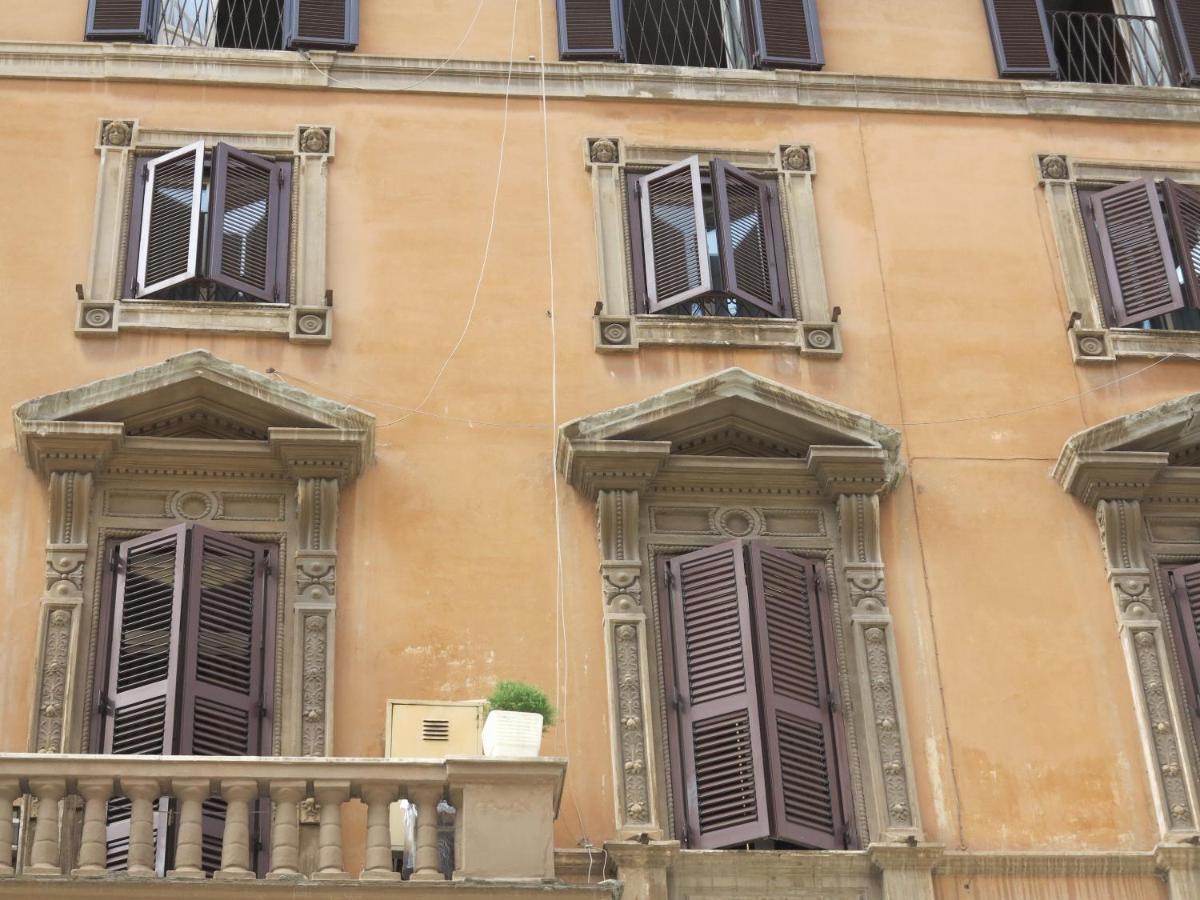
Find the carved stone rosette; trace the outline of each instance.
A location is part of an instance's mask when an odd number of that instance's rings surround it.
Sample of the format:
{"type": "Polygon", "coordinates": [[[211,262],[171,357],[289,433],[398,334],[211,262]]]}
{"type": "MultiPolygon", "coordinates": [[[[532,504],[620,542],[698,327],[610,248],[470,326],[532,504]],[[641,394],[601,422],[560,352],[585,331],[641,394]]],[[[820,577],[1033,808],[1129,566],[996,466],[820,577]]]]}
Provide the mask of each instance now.
{"type": "Polygon", "coordinates": [[[330,700],[333,688],[333,634],[335,625],[337,556],[336,539],[339,487],[336,478],[302,478],[298,484],[298,510],[301,547],[296,556],[296,616],[299,623],[300,707],[300,736],[301,754],[305,756],[328,756],[331,751],[332,729],[330,700]]]}

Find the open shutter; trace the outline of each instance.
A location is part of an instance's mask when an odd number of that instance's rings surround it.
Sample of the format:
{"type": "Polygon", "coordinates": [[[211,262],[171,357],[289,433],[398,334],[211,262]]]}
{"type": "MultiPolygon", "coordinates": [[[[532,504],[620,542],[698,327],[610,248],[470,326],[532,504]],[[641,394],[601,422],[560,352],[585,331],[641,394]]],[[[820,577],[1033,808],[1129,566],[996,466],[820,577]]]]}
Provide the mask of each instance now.
{"type": "Polygon", "coordinates": [[[830,688],[830,651],[820,606],[814,565],[789,553],[755,542],[750,546],[750,568],[764,724],[764,745],[768,771],[772,837],[815,849],[842,849],[846,846],[842,798],[830,688]]]}
{"type": "Polygon", "coordinates": [[[754,65],[760,68],[788,68],[821,69],[825,63],[818,23],[815,0],[749,0],[753,23],[754,51],[754,65]]]}
{"type": "Polygon", "coordinates": [[[741,541],[732,541],[670,559],[668,565],[671,594],[672,642],[675,654],[678,719],[689,847],[710,850],[765,838],[769,835],[768,807],[744,554],[741,541]]]}
{"type": "Polygon", "coordinates": [[[1188,700],[1195,728],[1200,728],[1200,563],[1169,568],[1166,571],[1176,617],[1176,643],[1181,655],[1180,664],[1185,674],[1184,692],[1188,700]]]}
{"type": "Polygon", "coordinates": [[[1200,309],[1200,191],[1183,186],[1171,179],[1163,179],[1163,190],[1167,213],[1167,221],[1173,238],[1176,259],[1182,271],[1188,303],[1200,309]]]}
{"type": "Polygon", "coordinates": [[[197,271],[200,215],[203,186],[204,143],[199,141],[151,160],[146,165],[141,230],[138,259],[137,296],[143,296],[196,277],[197,271]]]}
{"type": "Polygon", "coordinates": [[[783,261],[777,259],[769,223],[772,215],[768,185],[760,179],[722,160],[714,159],[711,166],[717,234],[725,290],[733,296],[777,316],[786,315],[779,270],[783,261]]]}
{"type": "MultiPolygon", "coordinates": [[[[108,708],[101,751],[109,754],[168,755],[179,752],[175,738],[178,712],[176,700],[181,668],[181,640],[186,554],[186,526],[178,526],[119,544],[112,621],[112,639],[105,693],[108,708]]],[[[107,867],[116,871],[125,867],[130,833],[130,802],[118,799],[109,802],[107,833],[107,867]]],[[[161,801],[154,828],[160,869],[166,854],[165,801],[161,801]]]]}
{"type": "Polygon", "coordinates": [[[999,73],[1003,77],[1032,78],[1058,78],[1058,70],[1043,0],[983,0],[999,73]]]}
{"type": "Polygon", "coordinates": [[[1184,306],[1158,195],[1153,179],[1143,178],[1095,194],[1092,198],[1092,207],[1105,264],[1115,316],[1114,326],[1136,325],[1144,320],[1180,309],[1184,306]]]}
{"type": "Polygon", "coordinates": [[[85,40],[99,41],[153,42],[155,29],[154,12],[158,0],[88,0],[85,40]]]}
{"type": "Polygon", "coordinates": [[[214,150],[210,183],[208,262],[207,273],[212,280],[266,302],[280,302],[282,294],[281,262],[286,262],[285,165],[243,151],[220,142],[214,150]]]}
{"type": "Polygon", "coordinates": [[[648,311],[653,313],[710,291],[712,284],[698,156],[693,156],[642,177],[638,182],[642,215],[642,233],[647,287],[648,311]]]}
{"type": "Polygon", "coordinates": [[[358,0],[285,0],[284,21],[284,45],[286,49],[308,48],[353,51],[359,40],[359,21],[358,0]]]}
{"type": "Polygon", "coordinates": [[[1200,3],[1195,0],[1163,0],[1171,28],[1179,63],[1181,83],[1186,86],[1200,85],[1200,3]]]}
{"type": "Polygon", "coordinates": [[[624,60],[624,41],[621,0],[557,0],[560,59],[624,60]]]}

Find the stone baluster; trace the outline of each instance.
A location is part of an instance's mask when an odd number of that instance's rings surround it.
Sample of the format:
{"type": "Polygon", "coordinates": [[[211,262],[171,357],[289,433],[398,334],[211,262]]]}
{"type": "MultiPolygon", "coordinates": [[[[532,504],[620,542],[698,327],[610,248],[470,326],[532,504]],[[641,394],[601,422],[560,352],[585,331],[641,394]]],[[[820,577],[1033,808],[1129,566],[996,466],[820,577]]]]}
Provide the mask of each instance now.
{"type": "Polygon", "coordinates": [[[299,804],[306,798],[306,783],[302,781],[273,781],[270,786],[270,795],[274,804],[275,812],[272,834],[271,867],[268,877],[274,879],[300,878],[301,874],[299,870],[299,804]]]}
{"type": "Polygon", "coordinates": [[[21,793],[19,783],[14,780],[0,780],[0,877],[10,876],[14,873],[13,861],[11,851],[13,832],[12,825],[12,808],[15,800],[21,793]]]}
{"type": "Polygon", "coordinates": [[[438,833],[437,804],[442,796],[442,787],[438,785],[424,785],[412,788],[409,792],[409,801],[415,804],[417,812],[416,845],[412,880],[441,880],[445,878],[438,868],[438,833]]]}
{"type": "Polygon", "coordinates": [[[392,858],[392,843],[390,831],[389,805],[397,800],[399,793],[398,786],[388,783],[368,782],[361,785],[360,795],[368,808],[367,836],[363,870],[360,877],[365,880],[383,880],[400,878],[400,874],[393,871],[392,858]]]}
{"type": "Polygon", "coordinates": [[[211,788],[209,779],[175,779],[172,784],[173,793],[179,804],[179,820],[175,858],[175,868],[168,873],[173,877],[187,879],[203,879],[205,875],[203,868],[203,802],[210,796],[211,788]]]}
{"type": "Polygon", "coordinates": [[[344,868],[341,805],[349,798],[350,786],[349,781],[314,781],[314,795],[319,807],[319,845],[317,871],[312,878],[319,880],[335,880],[347,878],[344,868]]]}
{"type": "Polygon", "coordinates": [[[113,791],[113,780],[109,778],[80,778],[76,786],[85,803],[80,847],[78,855],[78,864],[71,874],[76,877],[103,877],[106,873],[107,854],[106,837],[107,805],[113,791]]]}
{"type": "Polygon", "coordinates": [[[213,877],[219,880],[236,880],[253,879],[257,876],[250,866],[251,858],[249,817],[251,802],[259,797],[257,781],[247,779],[222,780],[220,787],[221,795],[227,804],[225,827],[223,837],[221,868],[213,877]]]}
{"type": "Polygon", "coordinates": [[[128,874],[132,877],[153,877],[156,873],[155,806],[160,796],[160,787],[157,779],[140,777],[121,778],[121,790],[131,803],[130,834],[127,861],[128,874]]]}
{"type": "Polygon", "coordinates": [[[29,873],[35,875],[58,875],[62,873],[59,863],[60,836],[59,831],[59,803],[65,794],[65,779],[60,778],[31,779],[30,788],[38,800],[37,817],[31,856],[29,873]]]}

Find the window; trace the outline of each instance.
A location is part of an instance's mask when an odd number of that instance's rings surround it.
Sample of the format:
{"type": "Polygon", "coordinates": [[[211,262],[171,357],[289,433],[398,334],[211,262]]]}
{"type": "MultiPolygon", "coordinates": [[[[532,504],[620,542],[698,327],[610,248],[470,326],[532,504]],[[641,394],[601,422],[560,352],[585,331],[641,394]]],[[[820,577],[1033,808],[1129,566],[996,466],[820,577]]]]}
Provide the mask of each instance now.
{"type": "Polygon", "coordinates": [[[129,230],[126,297],[177,300],[287,302],[288,234],[290,225],[291,161],[275,162],[220,143],[208,154],[201,141],[157,157],[140,157],[135,171],[129,230]]]}
{"type": "Polygon", "coordinates": [[[217,47],[261,50],[315,48],[353,51],[358,39],[358,0],[88,0],[86,39],[101,41],[131,41],[191,48],[217,47]]]}
{"type": "Polygon", "coordinates": [[[835,703],[832,618],[815,563],[760,542],[735,540],[672,558],[665,565],[670,602],[663,613],[664,672],[673,728],[669,738],[675,785],[676,823],[684,826],[679,837],[689,847],[705,849],[747,845],[839,849],[855,846],[842,798],[849,797],[848,768],[841,756],[845,730],[835,703]]]}
{"type": "MultiPolygon", "coordinates": [[[[260,756],[271,746],[272,712],[268,683],[275,668],[272,660],[277,546],[254,543],[195,525],[180,525],[119,543],[112,548],[108,595],[100,633],[111,637],[97,652],[96,682],[100,699],[92,731],[97,751],[110,754],[229,756],[260,756]]],[[[110,801],[108,820],[108,869],[123,870],[128,851],[130,814],[129,800],[110,801]]],[[[219,869],[225,802],[213,798],[204,802],[202,857],[206,872],[219,869]]],[[[170,869],[167,828],[156,827],[160,865],[170,869]]],[[[164,802],[159,815],[169,814],[164,802]]]]}
{"type": "Polygon", "coordinates": [[[1177,0],[984,0],[1000,76],[1024,78],[1038,77],[1080,82],[1148,86],[1193,85],[1200,82],[1196,61],[1200,52],[1200,20],[1185,2],[1177,0]]]}
{"type": "Polygon", "coordinates": [[[655,65],[700,66],[736,69],[755,68],[822,68],[824,61],[814,0],[780,3],[769,0],[558,0],[560,52],[563,59],[593,59],[655,65]]]}
{"type": "Polygon", "coordinates": [[[1164,583],[1170,596],[1166,598],[1172,620],[1175,649],[1183,679],[1183,692],[1192,719],[1194,734],[1200,737],[1200,564],[1163,567],[1164,583]]]}
{"type": "Polygon", "coordinates": [[[1101,188],[1079,187],[1078,196],[1108,326],[1174,330],[1200,330],[1200,193],[1171,179],[1143,178],[1113,187],[1101,188]]]}
{"type": "Polygon", "coordinates": [[[699,316],[763,316],[790,317],[792,313],[777,178],[760,178],[716,158],[703,169],[696,156],[647,174],[626,172],[635,302],[639,313],[699,316]]]}

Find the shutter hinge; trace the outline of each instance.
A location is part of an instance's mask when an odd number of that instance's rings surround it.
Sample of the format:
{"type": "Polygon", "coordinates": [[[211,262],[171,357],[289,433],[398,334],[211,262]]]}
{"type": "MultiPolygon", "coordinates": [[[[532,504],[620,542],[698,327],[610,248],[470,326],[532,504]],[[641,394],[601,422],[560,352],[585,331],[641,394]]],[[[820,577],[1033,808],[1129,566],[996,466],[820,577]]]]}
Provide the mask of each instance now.
{"type": "Polygon", "coordinates": [[[150,171],[148,165],[142,167],[142,179],[144,183],[148,183],[150,171]]]}
{"type": "Polygon", "coordinates": [[[277,181],[278,185],[281,189],[284,187],[285,181],[282,166],[277,169],[277,181]]]}
{"type": "Polygon", "coordinates": [[[113,715],[114,710],[113,704],[105,694],[99,694],[97,701],[97,709],[100,715],[105,717],[113,715]]]}
{"type": "Polygon", "coordinates": [[[258,702],[255,706],[255,714],[260,721],[268,718],[268,711],[266,705],[258,702]]]}
{"type": "Polygon", "coordinates": [[[838,702],[831,693],[827,699],[827,708],[830,713],[837,713],[839,708],[838,702]]]}
{"type": "Polygon", "coordinates": [[[113,546],[110,553],[109,562],[109,571],[114,574],[118,571],[119,561],[119,551],[117,546],[113,546]]]}
{"type": "Polygon", "coordinates": [[[274,285],[272,292],[273,301],[278,302],[280,298],[280,295],[278,285],[274,285]]]}

